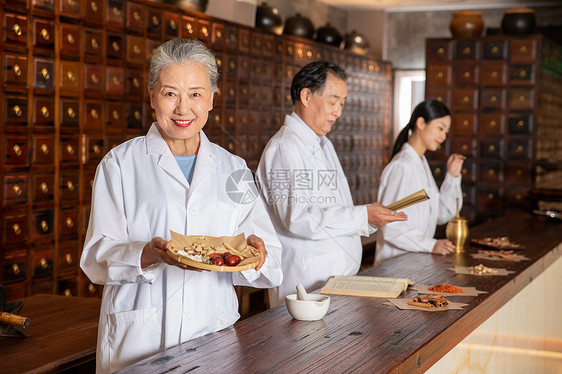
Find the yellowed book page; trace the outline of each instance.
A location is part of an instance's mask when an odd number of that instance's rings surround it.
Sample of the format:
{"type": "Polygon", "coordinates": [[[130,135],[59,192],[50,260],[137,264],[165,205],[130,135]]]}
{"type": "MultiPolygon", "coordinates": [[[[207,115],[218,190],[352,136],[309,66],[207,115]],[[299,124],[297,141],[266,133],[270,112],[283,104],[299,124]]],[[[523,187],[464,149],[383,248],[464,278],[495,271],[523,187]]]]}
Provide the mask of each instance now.
{"type": "Polygon", "coordinates": [[[407,279],[375,277],[355,276],[337,276],[329,279],[326,285],[321,289],[321,293],[326,294],[346,295],[357,296],[382,297],[392,298],[398,296],[402,291],[406,290],[411,281],[407,279]]]}

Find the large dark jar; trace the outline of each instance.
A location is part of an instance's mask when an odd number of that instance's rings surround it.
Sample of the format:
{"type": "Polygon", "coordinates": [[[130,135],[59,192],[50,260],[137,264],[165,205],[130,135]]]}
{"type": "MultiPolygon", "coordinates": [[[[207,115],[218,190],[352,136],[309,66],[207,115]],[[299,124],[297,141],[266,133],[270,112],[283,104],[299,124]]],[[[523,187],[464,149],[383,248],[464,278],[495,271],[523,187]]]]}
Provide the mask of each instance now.
{"type": "Polygon", "coordinates": [[[307,18],[297,13],[294,16],[290,17],[286,20],[283,32],[284,35],[290,35],[312,39],[314,38],[314,33],[315,31],[313,23],[307,18]]]}
{"type": "Polygon", "coordinates": [[[282,22],[282,17],[278,9],[268,5],[266,2],[262,2],[262,4],[256,8],[255,23],[255,27],[268,31],[275,34],[280,35],[283,29],[282,22]]]}
{"type": "Polygon", "coordinates": [[[205,12],[207,8],[208,4],[208,0],[164,0],[165,3],[172,4],[178,7],[183,10],[188,11],[205,12]]]}
{"type": "Polygon", "coordinates": [[[507,35],[525,35],[533,33],[535,26],[535,15],[533,10],[525,7],[517,7],[506,10],[502,20],[501,28],[503,33],[507,35]]]}
{"type": "Polygon", "coordinates": [[[355,30],[350,33],[346,34],[345,39],[345,44],[344,49],[349,50],[355,53],[365,55],[369,52],[369,42],[363,34],[359,33],[355,30]]]}
{"type": "Polygon", "coordinates": [[[339,48],[343,39],[341,34],[338,29],[330,25],[328,22],[325,26],[321,27],[317,30],[316,37],[315,41],[325,44],[337,47],[339,48]]]}

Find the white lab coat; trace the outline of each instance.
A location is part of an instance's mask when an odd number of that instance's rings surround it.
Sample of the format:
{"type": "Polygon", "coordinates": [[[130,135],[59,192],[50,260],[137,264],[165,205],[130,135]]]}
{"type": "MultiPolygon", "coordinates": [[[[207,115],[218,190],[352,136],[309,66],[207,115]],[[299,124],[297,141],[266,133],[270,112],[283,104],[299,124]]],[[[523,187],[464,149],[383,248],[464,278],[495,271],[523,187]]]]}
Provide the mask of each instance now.
{"type": "Polygon", "coordinates": [[[436,242],[434,238],[437,224],[445,224],[456,215],[456,198],[459,198],[459,210],[462,205],[461,176],[452,177],[448,172],[439,190],[426,158],[421,158],[410,144],[405,143],[402,148],[385,168],[382,173],[378,194],[378,201],[385,206],[390,204],[422,189],[425,190],[430,199],[406,208],[402,211],[408,215],[408,220],[390,223],[382,227],[377,233],[375,260],[375,264],[381,263],[391,258],[407,252],[431,252],[436,242]]]}
{"type": "Polygon", "coordinates": [[[286,116],[284,125],[268,143],[263,153],[256,173],[264,197],[267,201],[270,215],[282,245],[282,261],[284,280],[280,287],[269,290],[271,305],[283,304],[286,295],[296,293],[296,285],[302,283],[305,288],[310,291],[320,288],[333,275],[356,275],[361,263],[362,251],[360,235],[369,235],[369,229],[366,206],[353,206],[352,198],[348,184],[332,143],[325,137],[320,138],[294,113],[290,116],[286,116]],[[323,177],[336,177],[337,186],[329,185],[323,177]],[[325,142],[325,154],[320,145],[320,140],[325,142]],[[311,179],[300,178],[306,175],[311,175],[311,179]],[[312,183],[307,187],[307,181],[312,183]]]}
{"type": "Polygon", "coordinates": [[[141,359],[196,337],[231,326],[239,318],[237,296],[232,284],[258,287],[272,287],[281,284],[280,245],[262,200],[258,196],[252,203],[236,204],[227,195],[226,180],[233,171],[246,168],[245,162],[209,141],[202,131],[199,151],[191,185],[187,181],[154,123],[146,135],[123,143],[109,152],[98,166],[94,183],[90,219],[80,266],[93,283],[104,285],[97,345],[97,371],[102,373],[116,371],[141,359]],[[188,271],[161,263],[153,265],[143,270],[140,265],[141,255],[145,243],[158,236],[170,240],[170,230],[189,235],[228,236],[244,232],[247,236],[255,234],[264,240],[268,253],[265,263],[259,272],[252,270],[234,273],[188,271]]]}

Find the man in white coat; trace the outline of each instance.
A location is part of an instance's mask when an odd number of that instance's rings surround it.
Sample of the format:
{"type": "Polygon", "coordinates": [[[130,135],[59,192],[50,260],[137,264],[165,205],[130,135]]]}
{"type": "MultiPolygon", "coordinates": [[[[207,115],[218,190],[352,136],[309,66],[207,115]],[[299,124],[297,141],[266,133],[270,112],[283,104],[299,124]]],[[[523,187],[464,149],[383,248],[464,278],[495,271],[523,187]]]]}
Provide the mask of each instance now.
{"type": "Polygon", "coordinates": [[[104,373],[117,371],[139,360],[199,336],[231,326],[239,318],[237,297],[233,285],[248,285],[265,288],[280,285],[282,278],[280,265],[281,247],[261,198],[240,202],[227,187],[227,182],[238,172],[250,172],[242,159],[209,142],[202,130],[212,106],[217,80],[217,69],[214,56],[197,40],[173,39],[159,47],[153,54],[148,85],[151,101],[157,119],[145,136],[135,138],[112,149],[98,165],[94,182],[90,220],[80,265],[92,282],[104,285],[97,345],[97,373],[104,373]],[[169,247],[170,230],[186,235],[227,236],[245,233],[249,244],[259,250],[261,259],[256,268],[239,272],[198,271],[174,260],[166,251],[169,247]]]}
{"type": "Polygon", "coordinates": [[[268,143],[262,155],[257,171],[257,177],[272,220],[282,245],[282,263],[284,278],[282,285],[269,291],[271,306],[284,303],[285,295],[296,292],[296,287],[300,282],[310,291],[320,288],[333,275],[355,275],[360,267],[362,254],[361,235],[367,236],[386,223],[406,220],[404,213],[395,213],[376,203],[354,207],[347,181],[332,143],[326,136],[342,113],[342,109],[347,95],[346,73],[340,66],[329,62],[317,61],[307,65],[294,76],[290,92],[296,110],[285,118],[284,125],[268,143]]]}

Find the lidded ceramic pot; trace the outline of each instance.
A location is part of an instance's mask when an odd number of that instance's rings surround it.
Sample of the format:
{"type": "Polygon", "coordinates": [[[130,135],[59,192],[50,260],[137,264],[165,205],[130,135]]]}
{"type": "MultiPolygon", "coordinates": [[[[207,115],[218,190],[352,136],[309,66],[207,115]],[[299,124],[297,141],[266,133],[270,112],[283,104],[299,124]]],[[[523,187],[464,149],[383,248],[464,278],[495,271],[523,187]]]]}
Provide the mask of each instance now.
{"type": "Polygon", "coordinates": [[[283,28],[282,22],[282,17],[277,8],[270,6],[265,2],[262,2],[262,4],[256,8],[255,21],[255,27],[265,30],[278,35],[282,34],[283,28]]]}
{"type": "Polygon", "coordinates": [[[507,35],[525,35],[533,33],[535,26],[535,15],[533,10],[525,7],[516,7],[506,10],[506,11],[502,19],[502,25],[501,23],[502,32],[507,35]]]}
{"type": "Polygon", "coordinates": [[[300,15],[300,13],[296,13],[294,16],[290,17],[286,20],[283,32],[284,35],[289,35],[313,39],[315,30],[313,23],[309,19],[305,17],[300,15]]]}
{"type": "Polygon", "coordinates": [[[484,28],[484,24],[482,18],[482,13],[478,11],[470,10],[461,10],[452,13],[452,18],[450,24],[450,30],[454,38],[455,37],[477,37],[481,35],[484,28]]]}
{"type": "Polygon", "coordinates": [[[350,33],[346,34],[345,39],[345,45],[344,49],[349,50],[355,53],[365,55],[369,52],[369,43],[366,37],[354,30],[350,33]]]}
{"type": "Polygon", "coordinates": [[[316,41],[321,43],[334,46],[339,48],[343,39],[341,34],[338,29],[333,26],[328,22],[325,26],[318,28],[316,36],[316,41]]]}

